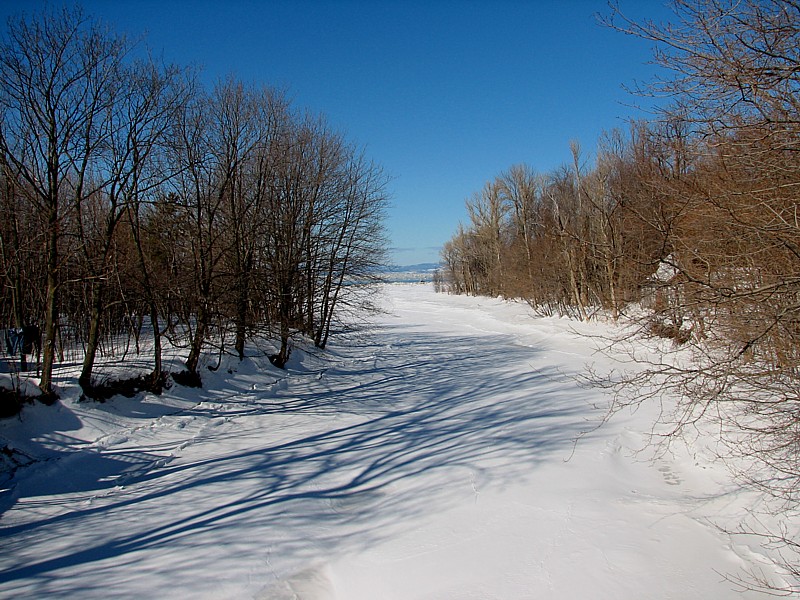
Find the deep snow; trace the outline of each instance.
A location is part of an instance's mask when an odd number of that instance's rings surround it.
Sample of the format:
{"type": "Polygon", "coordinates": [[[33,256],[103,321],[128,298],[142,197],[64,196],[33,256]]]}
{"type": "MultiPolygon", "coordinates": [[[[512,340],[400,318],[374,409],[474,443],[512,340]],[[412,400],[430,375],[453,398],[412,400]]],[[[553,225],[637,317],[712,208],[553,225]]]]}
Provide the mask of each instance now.
{"type": "Polygon", "coordinates": [[[521,599],[762,598],[764,594],[739,589],[731,580],[753,568],[780,584],[780,572],[753,538],[723,534],[756,507],[757,497],[737,487],[713,456],[714,438],[704,437],[657,458],[644,444],[656,412],[649,408],[617,416],[597,430],[608,400],[602,391],[584,389],[572,379],[591,363],[601,371],[611,369],[613,360],[594,351],[595,343],[572,330],[604,334],[607,326],[533,317],[525,304],[434,294],[430,285],[391,285],[386,288],[387,311],[369,331],[336,338],[326,354],[296,352],[287,373],[274,369],[262,355],[228,363],[206,377],[203,391],[175,387],[160,397],[116,398],[106,404],[78,403],[69,365],[59,371],[65,398],[55,407],[34,406],[17,419],[0,422],[0,441],[39,460],[0,485],[0,598],[247,598],[324,600],[521,599]]]}

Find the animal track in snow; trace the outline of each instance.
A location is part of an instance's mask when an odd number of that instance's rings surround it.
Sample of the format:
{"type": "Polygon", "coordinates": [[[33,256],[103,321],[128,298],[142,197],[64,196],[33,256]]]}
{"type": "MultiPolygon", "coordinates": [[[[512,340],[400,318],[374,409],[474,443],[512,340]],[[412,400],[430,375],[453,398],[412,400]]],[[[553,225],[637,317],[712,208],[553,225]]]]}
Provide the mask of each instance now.
{"type": "Polygon", "coordinates": [[[658,466],[658,470],[662,475],[666,483],[674,486],[679,485],[684,482],[666,465],[658,466]]]}

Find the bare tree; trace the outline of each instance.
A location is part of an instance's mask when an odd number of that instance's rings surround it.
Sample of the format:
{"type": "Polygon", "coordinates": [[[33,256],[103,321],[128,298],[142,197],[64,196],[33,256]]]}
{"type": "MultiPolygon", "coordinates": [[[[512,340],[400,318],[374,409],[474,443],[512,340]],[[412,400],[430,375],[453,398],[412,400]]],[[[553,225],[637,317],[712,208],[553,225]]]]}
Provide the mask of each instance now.
{"type": "Polygon", "coordinates": [[[267,214],[263,258],[268,275],[267,302],[271,305],[280,345],[272,360],[275,365],[283,369],[291,354],[290,340],[294,334],[307,328],[306,313],[313,281],[309,284],[309,255],[314,250],[308,245],[316,224],[318,202],[325,179],[325,165],[320,163],[321,144],[325,133],[319,120],[308,116],[302,121],[296,121],[281,129],[281,134],[274,147],[274,157],[270,191],[265,208],[267,214]]]}
{"type": "Polygon", "coordinates": [[[315,318],[314,342],[317,347],[325,348],[334,322],[341,308],[357,309],[361,311],[375,308],[370,300],[374,295],[373,284],[380,282],[379,269],[385,263],[387,243],[383,228],[387,198],[385,189],[387,180],[380,167],[350,149],[347,153],[345,168],[338,173],[335,182],[339,201],[334,204],[329,218],[320,231],[319,239],[310,242],[319,249],[319,262],[314,275],[318,279],[315,318]]]}
{"type": "MultiPolygon", "coordinates": [[[[75,206],[90,290],[90,312],[85,354],[79,382],[86,393],[92,393],[92,371],[100,339],[102,318],[108,305],[105,295],[109,282],[113,281],[113,247],[118,225],[124,216],[138,211],[141,198],[154,188],[160,189],[171,173],[153,169],[153,161],[183,96],[176,81],[180,71],[176,67],[162,68],[152,61],[140,63],[116,73],[116,88],[108,91],[114,94],[114,102],[103,116],[102,128],[109,132],[98,158],[96,172],[104,180],[97,193],[82,205],[75,206]]],[[[155,377],[156,388],[159,379],[155,377]]]]}
{"type": "Polygon", "coordinates": [[[247,89],[240,83],[229,80],[218,89],[220,109],[220,141],[217,157],[221,173],[220,189],[225,199],[225,226],[229,240],[225,245],[232,300],[229,312],[234,322],[235,334],[235,350],[240,359],[244,358],[246,338],[255,318],[252,309],[257,256],[265,225],[264,207],[268,198],[274,158],[274,146],[280,130],[290,121],[287,101],[282,93],[269,88],[247,89]]]}
{"type": "Polygon", "coordinates": [[[539,206],[542,200],[543,191],[546,181],[545,177],[537,173],[528,165],[520,164],[511,167],[509,171],[500,175],[498,181],[502,200],[511,207],[513,214],[513,228],[516,238],[521,241],[524,252],[523,270],[525,280],[520,290],[521,294],[530,293],[534,278],[533,269],[533,250],[534,238],[540,225],[537,221],[539,206]]]}
{"type": "Polygon", "coordinates": [[[182,256],[189,257],[190,263],[181,265],[179,296],[183,322],[189,334],[189,352],[186,365],[191,376],[199,379],[198,364],[218,306],[215,295],[219,292],[218,279],[222,274],[220,269],[223,252],[223,240],[221,224],[223,203],[225,199],[218,186],[218,166],[214,159],[214,136],[219,132],[214,128],[213,99],[209,95],[197,93],[182,108],[174,123],[171,161],[177,168],[177,176],[170,182],[174,190],[173,197],[177,203],[179,222],[184,226],[176,243],[187,245],[182,256]]]}
{"type": "Polygon", "coordinates": [[[477,239],[481,254],[480,259],[486,276],[482,293],[493,295],[502,293],[502,282],[504,278],[503,262],[502,258],[508,211],[510,207],[503,201],[501,184],[495,180],[486,183],[481,191],[473,195],[466,205],[471,222],[472,232],[477,239]]]}
{"type": "Polygon", "coordinates": [[[575,163],[572,167],[565,166],[553,176],[546,192],[553,218],[553,235],[558,242],[560,258],[564,265],[568,289],[569,300],[565,303],[567,307],[575,310],[578,317],[582,320],[588,319],[587,307],[588,301],[585,291],[586,276],[585,269],[585,238],[584,234],[585,218],[582,208],[580,193],[580,170],[578,164],[578,155],[573,148],[575,163]]]}
{"type": "Polygon", "coordinates": [[[21,17],[10,19],[6,37],[0,48],[0,109],[2,113],[0,148],[11,175],[19,181],[46,223],[47,240],[46,247],[47,276],[44,315],[44,350],[41,386],[43,395],[53,397],[52,377],[58,319],[58,296],[61,260],[59,249],[61,238],[60,226],[65,212],[79,206],[96,191],[90,178],[97,155],[110,132],[104,126],[104,118],[114,100],[120,64],[128,48],[124,38],[115,37],[83,16],[79,9],[67,9],[28,20],[21,17]]]}
{"type": "MultiPolygon", "coordinates": [[[[647,365],[629,388],[676,395],[680,404],[671,416],[674,433],[711,414],[723,419],[723,430],[731,431],[730,451],[747,457],[751,467],[740,474],[788,506],[796,507],[800,490],[800,466],[797,461],[800,356],[797,324],[800,320],[800,230],[796,216],[796,198],[800,183],[800,7],[794,0],[676,0],[674,24],[632,23],[615,6],[608,23],[657,45],[655,59],[669,74],[642,92],[671,95],[673,102],[662,109],[663,124],[653,129],[663,166],[659,184],[669,192],[654,223],[664,234],[663,272],[655,305],[656,333],[666,333],[694,356],[690,366],[669,358],[647,365]]],[[[639,402],[652,394],[632,393],[626,401],[639,402]]],[[[796,563],[788,567],[798,576],[800,569],[796,563]]],[[[784,537],[789,548],[797,546],[784,537]]]]}
{"type": "Polygon", "coordinates": [[[276,333],[281,343],[274,364],[286,366],[292,335],[304,335],[324,349],[333,328],[371,305],[367,291],[385,257],[384,217],[386,179],[381,170],[318,117],[293,113],[283,93],[267,88],[250,88],[230,77],[208,93],[184,77],[180,68],[127,60],[131,45],[74,9],[12,19],[0,49],[0,159],[3,209],[15,217],[0,225],[0,249],[3,317],[16,324],[37,320],[45,325],[45,348],[41,387],[43,398],[54,399],[53,370],[57,347],[62,359],[65,345],[74,357],[83,349],[80,384],[88,395],[103,393],[93,380],[102,344],[127,331],[138,339],[147,315],[154,334],[154,368],[146,388],[159,391],[164,380],[161,363],[161,335],[188,346],[187,369],[197,384],[202,353],[212,340],[224,348],[227,332],[234,331],[234,350],[242,360],[248,335],[255,331],[276,333]],[[26,293],[22,273],[33,279],[26,293]]]}

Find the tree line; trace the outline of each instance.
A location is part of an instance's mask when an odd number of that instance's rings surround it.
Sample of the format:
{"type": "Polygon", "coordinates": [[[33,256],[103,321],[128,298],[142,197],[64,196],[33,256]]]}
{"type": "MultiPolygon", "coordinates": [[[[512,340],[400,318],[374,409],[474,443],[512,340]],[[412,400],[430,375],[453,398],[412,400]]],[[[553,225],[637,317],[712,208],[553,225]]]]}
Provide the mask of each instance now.
{"type": "Polygon", "coordinates": [[[304,336],[323,349],[332,331],[371,303],[364,286],[376,281],[376,267],[385,262],[386,243],[383,226],[387,179],[380,167],[318,115],[294,109],[282,90],[248,85],[231,77],[206,90],[190,69],[160,63],[77,8],[11,18],[0,46],[0,199],[4,218],[0,222],[0,318],[5,327],[40,326],[43,352],[40,389],[44,398],[54,399],[53,366],[68,347],[82,349],[81,385],[88,396],[101,393],[93,371],[103,344],[121,336],[138,341],[143,331],[152,336],[153,368],[141,386],[159,392],[166,380],[161,358],[164,338],[188,350],[184,380],[199,383],[199,360],[210,344],[229,344],[241,359],[252,336],[267,335],[277,341],[272,363],[283,368],[290,357],[293,336],[304,336]]]}
{"type": "MultiPolygon", "coordinates": [[[[600,315],[636,322],[638,335],[670,340],[657,358],[637,358],[639,369],[609,384],[617,391],[616,408],[667,395],[678,400],[677,408],[662,417],[671,425],[666,438],[685,431],[701,420],[715,419],[724,435],[729,453],[737,458],[737,474],[772,497],[776,513],[795,514],[800,498],[800,197],[800,4],[793,0],[675,0],[673,23],[633,22],[614,4],[604,23],[655,44],[654,59],[665,75],[637,92],[669,99],[653,118],[604,135],[589,166],[576,142],[571,145],[572,162],[550,173],[538,173],[527,165],[516,165],[492,179],[467,202],[469,219],[443,248],[443,287],[454,293],[498,295],[525,299],[539,312],[588,319],[600,315]]],[[[799,548],[791,534],[772,532],[783,547],[799,548]]],[[[797,560],[788,568],[800,577],[797,560]]]]}

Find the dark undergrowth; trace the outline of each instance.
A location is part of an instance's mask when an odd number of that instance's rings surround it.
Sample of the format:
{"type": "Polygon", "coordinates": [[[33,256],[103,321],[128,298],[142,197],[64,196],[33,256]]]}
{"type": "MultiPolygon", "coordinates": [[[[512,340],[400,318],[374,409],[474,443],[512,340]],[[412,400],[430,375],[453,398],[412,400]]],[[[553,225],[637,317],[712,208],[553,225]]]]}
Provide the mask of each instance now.
{"type": "Polygon", "coordinates": [[[18,389],[3,388],[0,388],[0,418],[9,418],[18,415],[25,404],[32,404],[37,398],[37,396],[29,396],[24,394],[18,389]]]}
{"type": "Polygon", "coordinates": [[[82,392],[80,400],[92,400],[100,402],[104,402],[117,395],[131,398],[142,392],[148,392],[159,394],[170,387],[167,373],[162,372],[160,376],[155,382],[150,374],[122,379],[107,379],[100,382],[93,382],[89,384],[81,384],[82,392]]]}
{"type": "Polygon", "coordinates": [[[182,386],[193,388],[202,388],[202,380],[199,373],[193,371],[185,370],[184,371],[174,372],[171,375],[174,382],[182,386]]]}
{"type": "Polygon", "coordinates": [[[33,395],[24,393],[18,388],[12,388],[0,387],[0,419],[13,417],[19,414],[25,405],[32,405],[36,400],[48,406],[53,404],[58,400],[58,396],[55,391],[47,393],[39,392],[33,395]]]}

